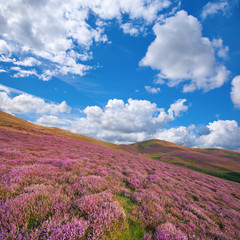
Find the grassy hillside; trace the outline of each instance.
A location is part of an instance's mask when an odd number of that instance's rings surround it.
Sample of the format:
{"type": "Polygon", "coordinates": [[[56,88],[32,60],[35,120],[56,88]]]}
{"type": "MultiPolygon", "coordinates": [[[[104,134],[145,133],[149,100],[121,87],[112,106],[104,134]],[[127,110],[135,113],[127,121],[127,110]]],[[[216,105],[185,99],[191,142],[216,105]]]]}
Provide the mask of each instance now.
{"type": "Polygon", "coordinates": [[[120,145],[121,148],[126,151],[133,154],[142,155],[163,161],[182,166],[204,173],[219,177],[238,182],[240,182],[240,153],[237,152],[218,149],[202,149],[183,147],[166,141],[156,140],[151,140],[142,142],[129,145],[120,145]]]}
{"type": "Polygon", "coordinates": [[[34,124],[17,117],[7,113],[0,111],[0,126],[2,129],[14,131],[28,133],[37,135],[38,134],[42,135],[43,133],[52,135],[51,134],[63,136],[88,142],[96,144],[103,146],[109,147],[114,149],[118,148],[118,146],[114,144],[95,139],[90,137],[78,134],[73,133],[68,131],[53,127],[46,127],[34,124]]]}
{"type": "Polygon", "coordinates": [[[200,149],[184,147],[173,143],[161,140],[150,140],[128,145],[118,145],[94,139],[83,135],[77,134],[57,128],[40,126],[0,111],[0,126],[2,129],[38,135],[46,134],[50,136],[62,136],[74,139],[80,140],[114,149],[123,151],[137,155],[141,155],[173,164],[192,169],[196,171],[215,176],[233,181],[240,182],[240,153],[232,151],[217,149],[200,149]]]}
{"type": "Polygon", "coordinates": [[[208,239],[239,239],[240,219],[240,184],[221,179],[157,160],[116,150],[89,142],[56,134],[52,132],[40,131],[41,127],[22,129],[24,122],[14,130],[13,123],[8,126],[0,127],[0,239],[106,239],[117,240],[126,239],[130,240],[145,239],[167,240],[208,239]]]}

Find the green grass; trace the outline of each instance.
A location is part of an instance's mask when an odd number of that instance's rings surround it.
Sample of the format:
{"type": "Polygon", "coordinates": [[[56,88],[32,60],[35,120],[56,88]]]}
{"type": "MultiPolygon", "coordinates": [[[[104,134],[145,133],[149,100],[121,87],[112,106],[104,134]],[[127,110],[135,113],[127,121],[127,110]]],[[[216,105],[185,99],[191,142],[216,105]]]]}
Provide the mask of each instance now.
{"type": "Polygon", "coordinates": [[[123,196],[118,195],[117,198],[123,208],[124,211],[126,215],[126,221],[124,229],[116,231],[111,238],[113,240],[139,240],[144,239],[144,236],[145,230],[141,225],[139,222],[134,221],[131,217],[132,208],[135,204],[130,198],[123,196]]]}
{"type": "Polygon", "coordinates": [[[203,173],[217,177],[240,183],[240,173],[238,172],[228,172],[220,173],[204,169],[192,166],[187,165],[182,163],[176,162],[174,162],[172,163],[178,165],[183,166],[190,169],[203,173]]]}

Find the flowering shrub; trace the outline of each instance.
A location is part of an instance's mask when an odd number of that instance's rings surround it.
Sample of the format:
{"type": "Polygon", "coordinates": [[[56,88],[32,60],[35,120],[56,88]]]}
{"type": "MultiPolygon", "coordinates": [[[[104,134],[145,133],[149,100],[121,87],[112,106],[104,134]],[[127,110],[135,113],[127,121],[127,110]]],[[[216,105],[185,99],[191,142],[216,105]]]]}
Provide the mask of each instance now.
{"type": "Polygon", "coordinates": [[[176,229],[176,227],[172,224],[168,222],[166,223],[161,225],[156,228],[156,231],[154,237],[157,240],[173,240],[171,239],[178,240],[186,240],[188,239],[186,235],[181,232],[181,231],[176,229]]]}
{"type": "Polygon", "coordinates": [[[240,184],[217,178],[145,157],[133,155],[90,143],[57,135],[29,130],[29,133],[0,130],[0,239],[149,239],[239,239],[240,219],[240,184]]]}
{"type": "Polygon", "coordinates": [[[103,192],[97,194],[87,195],[75,201],[76,206],[78,210],[80,216],[84,216],[90,222],[89,226],[88,239],[98,239],[102,237],[106,233],[110,233],[116,228],[120,228],[123,226],[123,222],[125,217],[125,213],[119,208],[119,204],[115,201],[113,195],[108,193],[103,192]]]}
{"type": "Polygon", "coordinates": [[[43,223],[41,229],[37,229],[34,233],[30,235],[30,239],[46,239],[50,240],[61,239],[67,240],[68,239],[79,239],[84,236],[88,225],[87,221],[81,219],[71,218],[73,219],[66,218],[65,220],[59,221],[51,221],[53,220],[48,221],[48,220],[43,223]]]}

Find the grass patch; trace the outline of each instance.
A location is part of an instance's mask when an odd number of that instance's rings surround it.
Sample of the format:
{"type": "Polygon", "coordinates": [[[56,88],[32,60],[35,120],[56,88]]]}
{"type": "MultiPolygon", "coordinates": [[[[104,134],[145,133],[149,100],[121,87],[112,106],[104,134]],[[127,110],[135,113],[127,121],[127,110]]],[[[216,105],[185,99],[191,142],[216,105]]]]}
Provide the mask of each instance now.
{"type": "Polygon", "coordinates": [[[235,152],[226,150],[224,149],[207,148],[204,150],[206,150],[218,153],[223,154],[228,157],[231,156],[239,157],[240,155],[240,153],[235,152]]]}
{"type": "Polygon", "coordinates": [[[38,218],[40,217],[37,215],[32,214],[34,213],[30,213],[30,217],[29,215],[27,226],[29,230],[32,230],[36,228],[41,225],[41,222],[38,218]]]}
{"type": "Polygon", "coordinates": [[[182,163],[176,162],[174,162],[172,163],[178,165],[183,166],[190,169],[203,173],[217,177],[240,183],[240,173],[238,172],[230,172],[220,173],[204,169],[192,166],[187,165],[182,163]]]}
{"type": "Polygon", "coordinates": [[[136,204],[129,198],[124,196],[119,196],[121,195],[117,196],[117,199],[120,203],[126,215],[126,221],[124,229],[116,231],[111,238],[111,239],[116,240],[138,240],[144,239],[144,236],[145,230],[141,225],[140,223],[132,220],[131,217],[131,211],[132,207],[136,204]]]}

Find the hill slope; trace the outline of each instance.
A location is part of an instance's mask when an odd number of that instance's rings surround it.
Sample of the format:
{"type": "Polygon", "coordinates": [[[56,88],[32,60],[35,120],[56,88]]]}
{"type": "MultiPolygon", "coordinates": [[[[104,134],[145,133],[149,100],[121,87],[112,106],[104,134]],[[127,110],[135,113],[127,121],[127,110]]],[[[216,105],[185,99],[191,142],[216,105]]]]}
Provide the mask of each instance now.
{"type": "Polygon", "coordinates": [[[96,144],[103,146],[109,147],[114,149],[117,148],[117,145],[106,142],[82,135],[73,133],[65,130],[53,127],[46,127],[34,124],[12,115],[4,112],[0,110],[0,127],[7,130],[21,132],[32,134],[40,134],[40,135],[44,133],[47,134],[52,134],[67,137],[84,141],[96,144]]]}
{"type": "Polygon", "coordinates": [[[169,142],[160,140],[151,140],[128,145],[120,145],[119,147],[128,152],[133,154],[142,155],[163,161],[179,165],[205,173],[230,180],[240,182],[240,153],[237,152],[218,149],[201,149],[185,147],[169,142]]]}
{"type": "Polygon", "coordinates": [[[30,127],[27,131],[13,128],[11,122],[11,127],[0,127],[0,239],[126,239],[130,240],[145,239],[166,239],[239,239],[240,219],[240,184],[200,173],[184,168],[157,160],[131,154],[81,140],[43,131],[30,127]]]}
{"type": "Polygon", "coordinates": [[[118,145],[102,141],[86,136],[74,133],[57,128],[40,126],[0,111],[0,128],[8,130],[22,132],[30,134],[41,134],[56,135],[84,141],[107,147],[113,149],[124,151],[133,154],[146,156],[155,159],[185,167],[204,173],[233,181],[240,182],[240,153],[232,151],[217,149],[200,149],[185,147],[169,142],[161,140],[150,140],[128,145],[118,145]]]}

